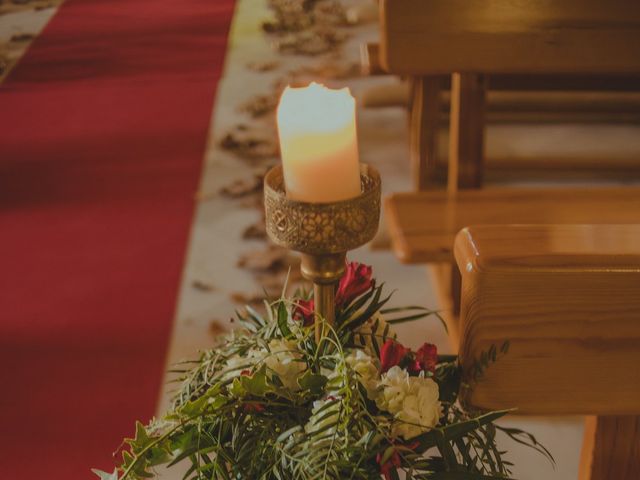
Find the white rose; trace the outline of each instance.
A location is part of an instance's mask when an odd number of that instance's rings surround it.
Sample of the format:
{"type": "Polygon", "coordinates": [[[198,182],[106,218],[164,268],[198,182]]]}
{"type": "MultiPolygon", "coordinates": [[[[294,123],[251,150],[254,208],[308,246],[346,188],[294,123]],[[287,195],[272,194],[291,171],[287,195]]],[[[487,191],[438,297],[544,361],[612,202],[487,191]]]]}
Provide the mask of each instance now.
{"type": "Polygon", "coordinates": [[[380,379],[379,377],[378,368],[373,358],[360,349],[357,349],[350,352],[345,358],[346,363],[358,374],[358,379],[366,389],[368,398],[375,401],[379,395],[378,385],[380,379]]]}
{"type": "Polygon", "coordinates": [[[264,351],[264,360],[267,368],[277,374],[284,386],[293,391],[298,391],[300,388],[297,381],[300,376],[306,369],[306,364],[302,359],[302,355],[298,350],[296,342],[292,340],[273,339],[268,343],[270,353],[264,351]]]}
{"type": "Polygon", "coordinates": [[[376,401],[378,407],[393,414],[396,420],[392,428],[392,435],[401,436],[407,440],[427,431],[437,425],[442,411],[439,399],[439,391],[437,383],[430,378],[425,378],[423,372],[417,377],[411,377],[406,370],[394,365],[387,373],[382,375],[380,384],[383,388],[382,392],[376,401]]]}

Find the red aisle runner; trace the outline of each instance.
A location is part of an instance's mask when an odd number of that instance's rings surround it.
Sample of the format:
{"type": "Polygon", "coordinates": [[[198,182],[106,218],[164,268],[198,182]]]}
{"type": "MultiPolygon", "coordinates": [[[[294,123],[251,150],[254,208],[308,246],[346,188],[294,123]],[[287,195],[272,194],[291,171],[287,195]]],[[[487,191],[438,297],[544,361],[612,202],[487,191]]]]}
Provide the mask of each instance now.
{"type": "Polygon", "coordinates": [[[124,435],[131,435],[134,419],[148,419],[154,412],[193,210],[193,200],[199,179],[217,80],[221,72],[234,0],[68,0],[0,90],[0,414],[0,478],[4,480],[46,478],[50,480],[92,478],[88,467],[113,468],[110,454],[124,435]]]}

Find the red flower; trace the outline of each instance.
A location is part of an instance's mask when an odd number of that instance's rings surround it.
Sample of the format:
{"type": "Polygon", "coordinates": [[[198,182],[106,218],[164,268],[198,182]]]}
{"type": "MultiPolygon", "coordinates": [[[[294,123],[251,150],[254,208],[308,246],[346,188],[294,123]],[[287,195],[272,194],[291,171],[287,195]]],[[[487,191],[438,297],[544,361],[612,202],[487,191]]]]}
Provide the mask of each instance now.
{"type": "Polygon", "coordinates": [[[401,458],[397,450],[395,450],[391,456],[384,464],[380,464],[382,458],[382,453],[378,453],[376,457],[377,462],[380,466],[380,470],[385,479],[386,480],[392,480],[391,472],[393,471],[401,465],[401,458]]]}
{"type": "Polygon", "coordinates": [[[391,339],[388,339],[381,348],[380,353],[381,373],[385,373],[392,367],[398,365],[407,354],[410,353],[410,349],[406,348],[401,344],[391,339]]]}
{"type": "MultiPolygon", "coordinates": [[[[372,268],[366,265],[353,262],[347,263],[345,273],[341,279],[336,293],[335,304],[338,307],[348,304],[371,288],[374,283],[372,279],[372,268]]],[[[314,299],[308,300],[298,300],[293,315],[295,319],[303,321],[304,326],[311,326],[314,322],[314,299]]]]}
{"type": "Polygon", "coordinates": [[[347,263],[345,273],[340,281],[335,300],[337,306],[347,305],[355,299],[367,291],[373,286],[374,282],[372,278],[372,267],[355,262],[347,263]]]}
{"type": "Polygon", "coordinates": [[[416,364],[419,368],[419,370],[423,370],[428,371],[434,373],[436,368],[437,362],[437,346],[429,343],[425,343],[417,350],[415,360],[416,364]]]}
{"type": "Polygon", "coordinates": [[[417,441],[407,445],[398,445],[398,449],[394,449],[393,453],[390,457],[384,464],[380,464],[382,459],[383,453],[378,453],[376,457],[376,461],[380,466],[380,470],[385,479],[386,480],[392,480],[392,471],[401,466],[401,457],[399,453],[399,449],[405,449],[403,450],[413,451],[420,445],[417,441]]]}
{"type": "Polygon", "coordinates": [[[308,300],[298,300],[293,314],[293,317],[298,320],[302,320],[304,326],[310,326],[314,324],[314,299],[308,300]]]}
{"type": "Polygon", "coordinates": [[[265,406],[260,403],[247,403],[243,405],[243,407],[245,412],[250,413],[254,412],[255,413],[260,413],[264,411],[265,411],[265,406]]]}

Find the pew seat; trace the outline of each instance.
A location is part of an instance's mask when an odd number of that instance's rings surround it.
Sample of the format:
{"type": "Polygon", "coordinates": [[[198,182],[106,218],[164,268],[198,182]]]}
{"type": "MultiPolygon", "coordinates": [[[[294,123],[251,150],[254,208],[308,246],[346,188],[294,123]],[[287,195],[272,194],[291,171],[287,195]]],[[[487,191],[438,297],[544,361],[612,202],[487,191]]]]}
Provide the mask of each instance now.
{"type": "Polygon", "coordinates": [[[502,188],[495,188],[476,190],[461,190],[454,194],[442,191],[392,194],[385,199],[386,222],[391,239],[392,247],[399,259],[405,263],[452,262],[454,238],[459,230],[470,225],[533,224],[640,224],[640,187],[502,188]]]}

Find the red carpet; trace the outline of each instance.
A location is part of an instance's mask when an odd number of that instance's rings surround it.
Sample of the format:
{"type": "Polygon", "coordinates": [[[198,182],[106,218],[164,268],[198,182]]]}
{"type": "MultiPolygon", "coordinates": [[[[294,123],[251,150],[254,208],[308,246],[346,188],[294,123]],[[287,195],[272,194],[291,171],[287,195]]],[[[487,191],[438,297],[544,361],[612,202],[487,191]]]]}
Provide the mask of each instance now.
{"type": "Polygon", "coordinates": [[[222,66],[234,0],[68,0],[0,89],[0,366],[0,423],[0,479],[91,479],[90,467],[113,469],[111,454],[123,436],[131,434],[135,419],[147,420],[154,413],[188,237],[217,82],[222,66]]]}

